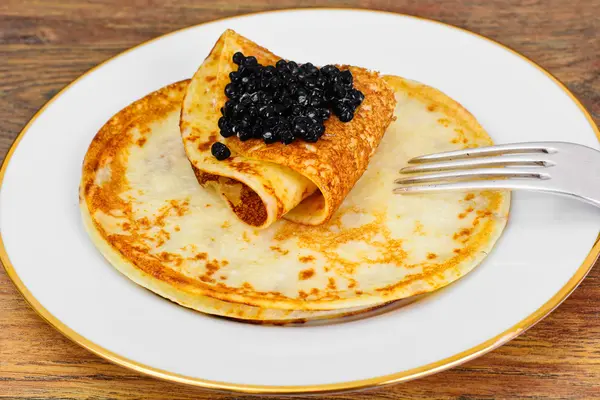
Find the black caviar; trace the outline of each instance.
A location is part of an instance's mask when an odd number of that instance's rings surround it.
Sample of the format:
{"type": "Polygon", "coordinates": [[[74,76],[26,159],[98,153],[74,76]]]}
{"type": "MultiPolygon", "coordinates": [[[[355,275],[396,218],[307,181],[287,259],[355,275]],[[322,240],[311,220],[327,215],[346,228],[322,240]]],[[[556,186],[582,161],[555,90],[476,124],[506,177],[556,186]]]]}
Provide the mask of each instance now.
{"type": "Polygon", "coordinates": [[[216,142],[212,144],[211,148],[211,152],[214,157],[221,161],[226,159],[230,157],[231,153],[230,149],[224,144],[219,142],[216,142]]]}
{"type": "MultiPolygon", "coordinates": [[[[221,135],[226,138],[235,135],[243,141],[253,138],[261,139],[266,143],[280,142],[288,145],[298,138],[308,142],[316,142],[325,132],[324,121],[328,119],[332,112],[343,122],[351,121],[357,108],[364,99],[363,93],[353,87],[353,76],[349,70],[341,70],[331,64],[319,69],[310,63],[299,65],[292,61],[279,60],[276,65],[262,66],[253,55],[247,57],[238,52],[233,55],[233,61],[239,68],[229,74],[230,81],[224,89],[228,100],[221,110],[222,116],[218,122],[221,135]]],[[[215,156],[215,145],[225,146],[220,143],[214,143],[212,151],[215,156]]]]}

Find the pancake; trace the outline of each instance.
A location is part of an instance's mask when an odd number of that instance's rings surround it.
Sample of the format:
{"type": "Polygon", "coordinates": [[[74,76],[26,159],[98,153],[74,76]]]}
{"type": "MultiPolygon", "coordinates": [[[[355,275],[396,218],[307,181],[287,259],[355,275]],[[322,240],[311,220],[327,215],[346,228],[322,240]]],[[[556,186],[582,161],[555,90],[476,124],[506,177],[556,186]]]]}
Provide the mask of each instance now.
{"type": "Polygon", "coordinates": [[[242,142],[235,136],[225,138],[220,135],[217,122],[221,115],[220,110],[227,100],[223,90],[229,81],[229,73],[237,69],[231,58],[237,51],[255,56],[261,65],[273,65],[282,58],[228,29],[220,38],[211,52],[195,74],[185,96],[181,116],[181,130],[186,152],[201,184],[206,187],[213,187],[240,220],[254,227],[266,228],[282,217],[299,223],[318,225],[330,219],[366,168],[392,118],[394,107],[393,92],[378,74],[361,68],[345,66],[339,68],[351,70],[354,80],[354,86],[366,96],[351,122],[343,123],[334,115],[325,122],[325,135],[314,144],[298,140],[288,145],[280,143],[266,144],[260,139],[252,139],[242,142]],[[220,162],[211,154],[210,147],[216,141],[224,142],[231,150],[233,156],[220,162]]]}
{"type": "Polygon", "coordinates": [[[137,283],[180,304],[205,312],[223,315],[242,314],[251,319],[278,319],[288,311],[343,310],[376,305],[436,290],[463,276],[480,263],[491,250],[506,224],[510,200],[509,191],[453,192],[405,196],[391,194],[398,171],[410,158],[428,153],[488,145],[493,142],[473,116],[456,102],[433,88],[397,77],[386,77],[389,86],[394,89],[396,101],[395,120],[388,129],[366,171],[329,222],[314,227],[280,219],[266,229],[257,229],[240,222],[216,193],[200,186],[186,156],[178,129],[179,111],[187,83],[181,82],[162,89],[131,105],[113,117],[94,138],[84,160],[80,202],[87,228],[95,244],[114,266],[137,283]]]}

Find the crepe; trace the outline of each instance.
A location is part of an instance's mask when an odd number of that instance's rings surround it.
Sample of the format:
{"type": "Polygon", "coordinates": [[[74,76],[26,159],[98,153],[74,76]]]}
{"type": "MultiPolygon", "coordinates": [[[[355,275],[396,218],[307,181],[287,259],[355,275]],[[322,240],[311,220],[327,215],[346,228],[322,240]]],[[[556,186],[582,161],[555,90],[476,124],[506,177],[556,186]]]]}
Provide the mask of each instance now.
{"type": "Polygon", "coordinates": [[[455,192],[405,196],[392,194],[393,181],[408,159],[422,154],[492,144],[491,139],[473,117],[459,104],[433,88],[396,77],[385,77],[394,90],[397,103],[395,117],[367,169],[331,220],[323,225],[307,226],[281,219],[266,229],[259,230],[242,223],[235,217],[217,194],[200,186],[185,154],[178,127],[180,106],[187,86],[186,81],[174,84],[147,96],[118,113],[96,135],[85,157],[81,184],[80,203],[85,225],[94,243],[114,267],[142,286],[185,306],[208,313],[260,320],[328,316],[332,314],[302,314],[309,310],[332,310],[344,313],[355,307],[367,307],[436,290],[463,276],[480,263],[491,250],[506,224],[510,200],[508,191],[455,192]]]}
{"type": "Polygon", "coordinates": [[[195,74],[185,96],[181,116],[181,130],[186,152],[201,184],[206,187],[213,187],[240,220],[254,227],[266,228],[282,217],[300,223],[317,225],[329,220],[366,168],[392,118],[394,106],[393,92],[378,74],[361,68],[342,66],[352,72],[355,87],[366,96],[351,122],[343,123],[333,116],[325,122],[325,134],[316,144],[298,140],[288,145],[277,143],[267,145],[257,138],[242,142],[235,136],[226,139],[220,135],[217,123],[221,115],[220,110],[227,100],[223,90],[229,81],[229,73],[237,69],[232,60],[233,54],[239,51],[246,55],[254,55],[262,65],[273,65],[281,58],[231,30],[227,30],[219,39],[211,52],[195,74]],[[231,149],[233,157],[220,162],[212,156],[210,149],[214,141],[221,141],[231,149]]]}

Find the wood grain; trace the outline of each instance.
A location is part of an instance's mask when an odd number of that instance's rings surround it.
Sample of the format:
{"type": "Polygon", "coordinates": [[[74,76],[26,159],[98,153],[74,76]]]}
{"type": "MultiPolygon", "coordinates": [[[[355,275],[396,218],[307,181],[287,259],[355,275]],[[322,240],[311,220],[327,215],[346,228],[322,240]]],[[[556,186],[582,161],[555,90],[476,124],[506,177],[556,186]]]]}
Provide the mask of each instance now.
{"type": "MultiPolygon", "coordinates": [[[[270,9],[315,6],[316,1],[276,0],[214,0],[140,1],[99,0],[91,1],[3,0],[0,4],[0,154],[4,154],[15,137],[32,115],[60,89],[89,68],[133,45],[179,28],[227,16],[270,9]]],[[[558,310],[524,335],[495,351],[457,368],[416,381],[363,393],[321,397],[334,399],[367,398],[373,399],[434,398],[482,399],[489,398],[600,399],[600,269],[595,268],[579,288],[558,310]]],[[[327,2],[329,6],[372,8],[418,15],[458,25],[502,42],[531,58],[556,75],[579,97],[598,123],[600,114],[600,1],[524,0],[499,1],[469,0],[446,2],[438,0],[410,1],[347,0],[327,2]]],[[[44,322],[29,308],[2,271],[0,275],[0,398],[20,399],[234,399],[240,396],[220,394],[151,379],[107,362],[70,342],[44,322]]]]}

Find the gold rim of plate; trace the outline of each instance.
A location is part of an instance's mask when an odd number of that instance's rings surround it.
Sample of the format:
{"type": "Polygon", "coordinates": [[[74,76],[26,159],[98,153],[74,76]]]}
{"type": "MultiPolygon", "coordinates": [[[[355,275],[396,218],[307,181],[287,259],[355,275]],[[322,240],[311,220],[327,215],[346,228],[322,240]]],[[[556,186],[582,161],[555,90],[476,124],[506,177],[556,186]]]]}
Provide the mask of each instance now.
{"type": "MultiPolygon", "coordinates": [[[[238,384],[195,378],[151,367],[119,355],[100,346],[74,331],[54,316],[37,300],[20,279],[9,259],[0,232],[0,259],[8,275],[18,290],[29,304],[43,319],[69,339],[104,359],[130,369],[159,379],[211,389],[263,394],[324,393],[369,388],[421,378],[453,367],[473,359],[497,348],[521,334],[541,320],[557,307],[575,290],[591,269],[600,255],[600,232],[592,248],[582,264],[565,285],[549,300],[538,309],[520,322],[498,335],[476,346],[447,358],[416,368],[373,378],[329,384],[298,386],[273,386],[238,384]]],[[[431,19],[401,13],[355,8],[293,8],[291,9],[264,11],[227,17],[179,29],[136,45],[106,60],[87,71],[62,89],[33,116],[18,135],[8,151],[0,169],[0,187],[2,184],[6,169],[18,144],[35,120],[56,100],[67,90],[81,79],[115,58],[152,42],[185,30],[218,21],[224,21],[245,16],[307,10],[345,11],[349,10],[402,16],[435,23],[471,34],[503,48],[527,62],[543,73],[561,88],[585,115],[600,142],[600,130],[589,113],[581,103],[558,78],[533,61],[509,47],[497,41],[460,27],[431,19]]]]}

